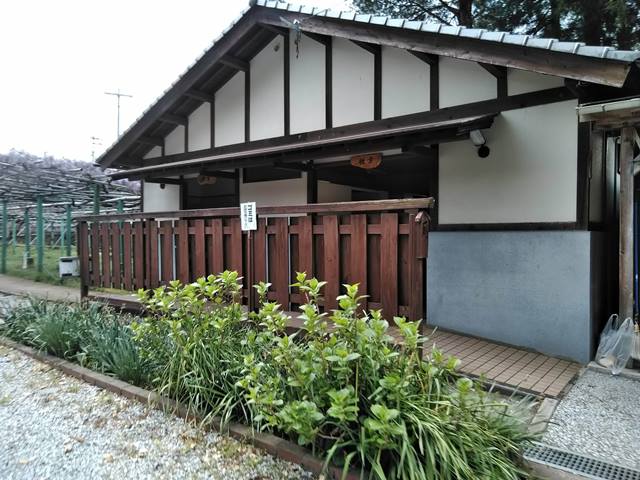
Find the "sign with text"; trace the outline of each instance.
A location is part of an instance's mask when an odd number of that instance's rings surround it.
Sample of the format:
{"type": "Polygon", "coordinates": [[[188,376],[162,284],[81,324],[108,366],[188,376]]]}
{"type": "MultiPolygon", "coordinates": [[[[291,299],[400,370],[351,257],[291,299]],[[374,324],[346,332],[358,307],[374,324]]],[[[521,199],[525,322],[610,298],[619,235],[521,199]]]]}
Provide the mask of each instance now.
{"type": "Polygon", "coordinates": [[[241,227],[242,231],[249,231],[257,229],[257,213],[256,202],[245,202],[240,204],[241,218],[241,227]]]}
{"type": "Polygon", "coordinates": [[[352,166],[364,169],[374,169],[378,167],[382,162],[382,153],[369,153],[371,154],[356,155],[351,157],[351,164],[352,166]]]}

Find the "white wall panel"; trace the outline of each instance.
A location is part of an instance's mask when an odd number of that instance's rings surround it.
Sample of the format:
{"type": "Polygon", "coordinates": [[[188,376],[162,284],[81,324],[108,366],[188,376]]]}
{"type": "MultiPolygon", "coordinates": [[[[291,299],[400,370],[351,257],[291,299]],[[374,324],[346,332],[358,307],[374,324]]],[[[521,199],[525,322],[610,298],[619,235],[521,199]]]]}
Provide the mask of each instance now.
{"type": "Polygon", "coordinates": [[[439,68],[439,102],[441,108],[468,103],[496,98],[497,94],[497,82],[494,76],[493,76],[475,62],[467,61],[444,57],[440,57],[439,68]]]}
{"type": "Polygon", "coordinates": [[[484,131],[491,153],[489,157],[482,159],[477,156],[476,149],[469,140],[440,145],[439,178],[439,222],[445,224],[531,222],[572,222],[576,220],[577,173],[577,118],[575,112],[576,100],[504,112],[497,117],[492,128],[484,131]]]}
{"type": "Polygon", "coordinates": [[[193,112],[191,114],[188,119],[189,130],[188,141],[188,147],[189,151],[200,150],[210,148],[211,144],[211,131],[210,124],[211,116],[210,103],[205,102],[193,112]]]}
{"type": "Polygon", "coordinates": [[[382,117],[385,118],[430,110],[430,89],[429,66],[425,63],[404,50],[390,47],[382,47],[382,117]]]}
{"type": "Polygon", "coordinates": [[[374,56],[362,48],[347,40],[339,38],[333,38],[333,52],[332,79],[333,89],[332,96],[333,126],[340,126],[373,120],[374,116],[374,56]]]}
{"type": "Polygon", "coordinates": [[[144,155],[143,159],[148,159],[157,157],[161,156],[161,151],[162,153],[161,147],[157,146],[154,146],[148,153],[144,155]]]}
{"type": "Polygon", "coordinates": [[[547,75],[539,74],[532,72],[515,69],[508,69],[508,95],[514,95],[536,91],[551,88],[560,87],[564,85],[564,78],[547,75]]]}
{"type": "Polygon", "coordinates": [[[284,135],[284,62],[283,58],[284,46],[284,40],[282,36],[278,36],[251,60],[250,111],[250,134],[251,140],[256,140],[284,135]]]}
{"type": "Polygon", "coordinates": [[[352,186],[339,185],[325,181],[318,181],[317,198],[317,203],[340,202],[351,201],[352,186]]]}
{"type": "Polygon", "coordinates": [[[215,101],[215,146],[220,146],[240,143],[245,141],[244,89],[245,81],[243,72],[239,72],[220,89],[216,92],[215,101]]]}
{"type": "Polygon", "coordinates": [[[153,183],[143,182],[143,212],[166,211],[174,211],[180,209],[180,185],[166,184],[163,190],[158,183],[153,183]]]}
{"type": "Polygon", "coordinates": [[[306,180],[306,175],[304,172],[301,177],[302,178],[260,182],[244,183],[240,180],[240,202],[256,202],[258,206],[283,206],[305,204],[307,203],[306,180]]]}
{"type": "Polygon", "coordinates": [[[317,130],[325,128],[326,116],[325,110],[326,104],[325,73],[325,47],[321,44],[302,34],[298,47],[296,52],[295,37],[294,33],[290,37],[290,130],[291,134],[317,130]]]}
{"type": "Polygon", "coordinates": [[[170,155],[175,154],[184,153],[185,141],[185,130],[184,126],[180,125],[173,129],[165,138],[165,155],[170,155]]]}

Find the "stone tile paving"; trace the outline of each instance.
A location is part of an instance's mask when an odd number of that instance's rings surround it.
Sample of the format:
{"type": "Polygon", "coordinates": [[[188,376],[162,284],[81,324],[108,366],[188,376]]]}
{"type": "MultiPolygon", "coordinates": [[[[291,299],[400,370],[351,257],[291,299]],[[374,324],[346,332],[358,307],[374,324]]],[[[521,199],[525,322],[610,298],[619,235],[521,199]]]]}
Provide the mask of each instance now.
{"type": "Polygon", "coordinates": [[[4,480],[21,479],[124,479],[238,479],[255,480],[278,479],[309,479],[311,475],[298,466],[274,458],[260,450],[227,437],[193,427],[176,417],[152,409],[67,376],[16,351],[0,346],[0,478],[4,480]]]}
{"type": "Polygon", "coordinates": [[[590,370],[587,370],[576,382],[565,398],[559,403],[542,441],[547,444],[631,468],[640,469],[640,381],[590,370]]]}

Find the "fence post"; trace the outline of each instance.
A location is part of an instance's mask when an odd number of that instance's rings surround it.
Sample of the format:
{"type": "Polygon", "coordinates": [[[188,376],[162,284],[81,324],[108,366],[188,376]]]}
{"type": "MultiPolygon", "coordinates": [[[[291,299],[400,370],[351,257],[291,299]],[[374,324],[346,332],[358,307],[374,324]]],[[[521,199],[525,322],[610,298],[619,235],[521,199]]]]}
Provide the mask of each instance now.
{"type": "Polygon", "coordinates": [[[30,222],[29,207],[26,207],[24,215],[24,228],[25,248],[24,255],[28,260],[31,256],[30,241],[31,243],[30,234],[30,222]]]}
{"type": "Polygon", "coordinates": [[[4,275],[6,273],[7,261],[8,235],[8,221],[7,200],[3,198],[2,207],[2,240],[1,263],[1,271],[4,275]]]}
{"type": "Polygon", "coordinates": [[[65,229],[66,235],[65,239],[66,251],[66,256],[71,256],[72,238],[72,218],[71,205],[66,205],[66,225],[65,229]]]}
{"type": "Polygon", "coordinates": [[[37,207],[36,216],[36,231],[37,253],[37,272],[43,272],[44,254],[44,242],[45,244],[44,234],[43,201],[42,196],[38,196],[37,199],[36,209],[37,207]]]}
{"type": "Polygon", "coordinates": [[[17,219],[15,216],[12,221],[12,252],[15,253],[16,246],[17,242],[17,219]]]}
{"type": "Polygon", "coordinates": [[[95,215],[99,215],[100,213],[100,188],[99,184],[95,183],[94,185],[93,202],[93,214],[95,215]]]}

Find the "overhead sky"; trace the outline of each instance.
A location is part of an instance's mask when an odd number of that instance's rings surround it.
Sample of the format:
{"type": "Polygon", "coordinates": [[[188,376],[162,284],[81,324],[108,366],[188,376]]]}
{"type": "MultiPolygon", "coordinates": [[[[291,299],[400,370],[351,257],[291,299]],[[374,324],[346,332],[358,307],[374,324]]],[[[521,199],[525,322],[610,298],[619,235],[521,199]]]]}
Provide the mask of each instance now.
{"type": "MultiPolygon", "coordinates": [[[[125,130],[211,43],[248,5],[248,0],[22,0],[0,2],[0,16],[2,23],[0,30],[0,154],[13,148],[39,155],[45,154],[90,161],[93,148],[96,157],[116,139],[116,99],[103,93],[120,90],[134,97],[121,99],[121,131],[125,130]],[[101,144],[93,147],[91,137],[98,137],[101,144]]],[[[349,9],[347,0],[308,0],[300,3],[343,10],[349,9]]]]}

